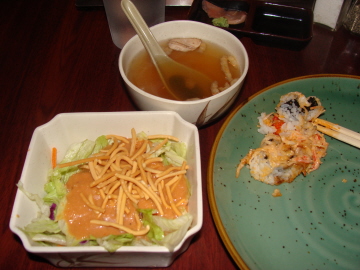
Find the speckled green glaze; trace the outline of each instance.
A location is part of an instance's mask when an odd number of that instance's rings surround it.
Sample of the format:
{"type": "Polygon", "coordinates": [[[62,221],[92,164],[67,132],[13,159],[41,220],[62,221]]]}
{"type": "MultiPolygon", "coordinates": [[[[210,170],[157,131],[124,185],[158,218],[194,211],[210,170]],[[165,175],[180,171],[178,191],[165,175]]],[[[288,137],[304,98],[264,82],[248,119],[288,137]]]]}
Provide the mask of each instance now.
{"type": "Polygon", "coordinates": [[[235,172],[238,162],[252,148],[257,148],[263,136],[257,132],[258,117],[261,112],[272,113],[282,94],[297,90],[308,96],[313,95],[318,96],[327,111],[320,117],[356,131],[360,132],[360,77],[336,75],[317,75],[297,78],[279,83],[263,90],[238,107],[228,118],[219,132],[211,154],[208,175],[208,191],[211,210],[220,235],[235,262],[243,269],[330,269],[360,269],[360,149],[354,147],[326,136],[329,146],[327,155],[319,169],[305,177],[301,175],[293,183],[276,186],[266,185],[251,178],[248,168],[243,168],[239,178],[235,178],[235,172]],[[274,197],[270,194],[278,187],[282,193],[282,197],[274,197]]]}

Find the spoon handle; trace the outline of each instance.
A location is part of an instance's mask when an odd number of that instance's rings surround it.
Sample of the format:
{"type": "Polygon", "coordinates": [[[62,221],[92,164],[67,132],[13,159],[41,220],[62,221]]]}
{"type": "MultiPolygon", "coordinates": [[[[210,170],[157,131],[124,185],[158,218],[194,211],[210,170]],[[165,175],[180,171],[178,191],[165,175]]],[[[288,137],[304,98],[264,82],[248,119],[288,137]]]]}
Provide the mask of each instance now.
{"type": "MultiPolygon", "coordinates": [[[[150,56],[153,58],[153,55],[166,55],[158,43],[153,34],[148,27],[146,23],[136,7],[130,0],[122,0],[121,3],[122,8],[125,14],[128,18],[135,30],[143,44],[146,49],[150,52],[150,56]]],[[[154,61],[156,59],[151,59],[154,61]]]]}

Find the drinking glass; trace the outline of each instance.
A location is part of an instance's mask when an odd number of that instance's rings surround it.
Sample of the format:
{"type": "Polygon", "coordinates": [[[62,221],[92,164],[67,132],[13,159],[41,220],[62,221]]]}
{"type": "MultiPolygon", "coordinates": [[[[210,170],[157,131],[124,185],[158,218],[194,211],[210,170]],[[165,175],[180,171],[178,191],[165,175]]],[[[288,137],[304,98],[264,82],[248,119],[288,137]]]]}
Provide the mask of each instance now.
{"type": "MultiPolygon", "coordinates": [[[[128,40],[133,37],[136,33],[129,20],[128,20],[121,7],[121,0],[103,0],[105,10],[109,26],[112,39],[114,43],[118,48],[122,49],[128,40]]],[[[137,8],[147,24],[150,27],[159,23],[164,22],[165,16],[165,0],[131,0],[137,8]]]]}

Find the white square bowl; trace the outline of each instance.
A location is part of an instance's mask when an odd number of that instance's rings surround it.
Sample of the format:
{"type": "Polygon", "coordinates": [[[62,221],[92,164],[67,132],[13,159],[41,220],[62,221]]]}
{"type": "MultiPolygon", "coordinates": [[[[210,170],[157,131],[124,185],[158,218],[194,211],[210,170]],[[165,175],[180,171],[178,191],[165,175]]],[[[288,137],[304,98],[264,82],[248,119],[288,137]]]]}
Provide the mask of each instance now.
{"type": "Polygon", "coordinates": [[[17,192],[10,221],[10,229],[18,235],[27,251],[43,257],[57,267],[165,267],[170,265],[176,257],[187,249],[193,236],[202,228],[203,216],[201,167],[199,139],[198,130],[195,125],[189,123],[182,119],[177,113],[169,111],[165,112],[159,111],[147,112],[111,112],[89,113],[65,113],[57,115],[49,122],[35,129],[29,147],[20,180],[27,191],[41,196],[45,195],[44,186],[47,180],[47,175],[51,165],[51,148],[56,147],[58,151],[58,158],[62,158],[70,145],[87,139],[94,140],[100,135],[115,134],[131,137],[131,128],[135,128],[136,132],[143,131],[148,134],[166,134],[175,136],[187,144],[187,160],[189,167],[187,175],[191,186],[191,196],[189,200],[189,211],[193,218],[192,225],[181,242],[172,251],[162,246],[128,246],[119,248],[116,252],[110,253],[100,246],[78,247],[48,247],[40,246],[30,240],[21,229],[37,216],[38,209],[35,202],[30,201],[19,189],[17,192]]]}

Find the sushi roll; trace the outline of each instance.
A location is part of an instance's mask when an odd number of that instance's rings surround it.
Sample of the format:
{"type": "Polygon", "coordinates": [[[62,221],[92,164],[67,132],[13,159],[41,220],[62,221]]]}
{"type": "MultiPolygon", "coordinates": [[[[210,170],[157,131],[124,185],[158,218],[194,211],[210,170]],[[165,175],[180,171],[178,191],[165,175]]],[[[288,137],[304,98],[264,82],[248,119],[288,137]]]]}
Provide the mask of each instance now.
{"type": "Polygon", "coordinates": [[[248,164],[250,169],[250,173],[255,179],[270,185],[278,185],[284,182],[291,182],[301,173],[304,168],[302,164],[294,164],[294,161],[292,159],[295,155],[294,150],[290,146],[283,143],[276,144],[279,142],[275,139],[273,144],[273,138],[267,138],[268,136],[272,137],[270,133],[264,139],[266,143],[261,147],[255,150],[251,150],[247,156],[243,160],[243,165],[248,164]]]}
{"type": "Polygon", "coordinates": [[[291,92],[281,97],[279,103],[276,107],[276,112],[268,114],[262,113],[259,118],[259,132],[265,135],[258,149],[251,149],[245,157],[241,159],[236,172],[236,176],[238,177],[242,168],[247,165],[253,178],[264,183],[272,185],[278,185],[282,183],[291,183],[300,174],[306,175],[312,171],[316,170],[321,164],[321,158],[325,156],[328,145],[323,135],[316,128],[313,121],[325,111],[317,97],[306,97],[302,94],[298,92],[291,92]]]}
{"type": "Polygon", "coordinates": [[[291,92],[281,97],[279,103],[276,108],[279,118],[285,121],[291,122],[298,125],[304,124],[304,122],[313,120],[319,116],[325,111],[323,106],[322,106],[320,101],[316,96],[305,97],[302,93],[298,92],[291,92]]]}

